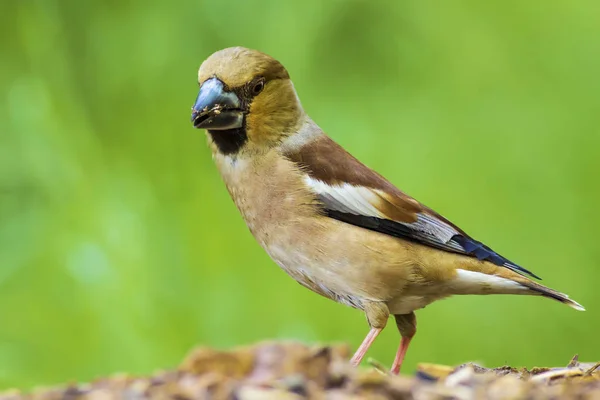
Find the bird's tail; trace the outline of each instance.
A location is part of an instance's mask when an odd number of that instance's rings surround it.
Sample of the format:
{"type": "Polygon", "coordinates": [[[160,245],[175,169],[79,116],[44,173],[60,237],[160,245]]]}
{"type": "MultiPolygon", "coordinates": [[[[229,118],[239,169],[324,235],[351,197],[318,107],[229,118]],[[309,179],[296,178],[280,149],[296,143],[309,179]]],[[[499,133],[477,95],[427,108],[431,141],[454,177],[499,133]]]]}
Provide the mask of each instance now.
{"type": "Polygon", "coordinates": [[[498,267],[484,271],[483,271],[486,275],[490,275],[503,278],[510,281],[518,283],[521,288],[526,288],[526,291],[518,290],[513,287],[507,286],[504,282],[500,282],[496,287],[492,286],[492,291],[489,293],[499,293],[520,294],[539,295],[553,299],[567,305],[572,308],[579,311],[585,311],[585,308],[574,300],[570,299],[568,295],[542,285],[523,275],[507,268],[503,267],[498,267]]]}
{"type": "Polygon", "coordinates": [[[538,293],[542,296],[556,300],[562,303],[567,305],[572,308],[579,311],[585,311],[585,308],[574,300],[570,299],[568,295],[557,291],[537,283],[527,278],[519,279],[518,282],[522,285],[538,293]]]}

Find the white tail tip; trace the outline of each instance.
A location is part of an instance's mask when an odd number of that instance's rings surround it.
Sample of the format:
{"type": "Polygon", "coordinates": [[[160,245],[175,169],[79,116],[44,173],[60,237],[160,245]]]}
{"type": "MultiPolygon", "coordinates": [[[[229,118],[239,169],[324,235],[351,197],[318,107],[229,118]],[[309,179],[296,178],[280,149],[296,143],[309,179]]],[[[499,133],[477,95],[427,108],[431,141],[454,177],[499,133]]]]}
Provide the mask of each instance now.
{"type": "Polygon", "coordinates": [[[569,302],[565,303],[568,305],[572,308],[578,311],[586,311],[584,307],[580,304],[574,301],[569,299],[569,302]]]}

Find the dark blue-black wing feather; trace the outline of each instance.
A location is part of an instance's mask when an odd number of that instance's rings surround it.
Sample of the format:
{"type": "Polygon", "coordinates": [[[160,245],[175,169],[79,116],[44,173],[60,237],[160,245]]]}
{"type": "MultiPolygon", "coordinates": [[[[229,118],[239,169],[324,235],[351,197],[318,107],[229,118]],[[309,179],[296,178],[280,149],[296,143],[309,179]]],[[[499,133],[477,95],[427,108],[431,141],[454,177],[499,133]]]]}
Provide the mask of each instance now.
{"type": "Polygon", "coordinates": [[[343,212],[337,210],[325,208],[325,211],[328,216],[337,220],[367,229],[375,231],[415,242],[442,250],[467,255],[482,260],[490,262],[496,265],[508,268],[520,274],[525,274],[538,279],[542,279],[530,271],[510,261],[494,251],[482,243],[477,241],[462,233],[458,233],[445,240],[438,235],[433,234],[430,229],[422,229],[430,220],[417,224],[402,223],[386,219],[343,212]]]}

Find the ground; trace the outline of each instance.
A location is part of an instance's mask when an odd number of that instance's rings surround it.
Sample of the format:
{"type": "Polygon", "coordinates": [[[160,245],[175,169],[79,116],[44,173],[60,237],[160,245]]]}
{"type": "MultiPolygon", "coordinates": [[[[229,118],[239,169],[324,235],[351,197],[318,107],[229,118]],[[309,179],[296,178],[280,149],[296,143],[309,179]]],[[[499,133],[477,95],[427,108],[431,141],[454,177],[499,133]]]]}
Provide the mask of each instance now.
{"type": "Polygon", "coordinates": [[[29,393],[11,391],[0,394],[0,400],[38,399],[42,400],[75,399],[97,400],[130,399],[140,400],[147,399],[234,399],[238,400],[271,399],[411,399],[427,400],[432,399],[567,399],[571,398],[600,399],[600,363],[580,363],[576,355],[565,367],[532,369],[505,367],[490,369],[473,364],[466,364],[454,367],[421,363],[415,376],[392,376],[374,361],[370,368],[354,369],[348,363],[349,352],[347,346],[310,346],[293,342],[266,342],[225,352],[206,348],[199,348],[190,353],[176,370],[161,371],[149,376],[118,375],[100,379],[90,383],[66,385],[54,388],[41,388],[29,393]]]}

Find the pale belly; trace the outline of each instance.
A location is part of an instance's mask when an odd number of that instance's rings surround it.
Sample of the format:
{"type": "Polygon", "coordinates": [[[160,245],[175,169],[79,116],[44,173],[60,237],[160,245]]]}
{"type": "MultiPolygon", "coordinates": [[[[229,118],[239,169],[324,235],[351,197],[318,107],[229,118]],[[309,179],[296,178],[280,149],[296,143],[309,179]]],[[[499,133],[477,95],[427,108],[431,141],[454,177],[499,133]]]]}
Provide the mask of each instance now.
{"type": "Polygon", "coordinates": [[[281,247],[277,245],[264,246],[267,252],[276,264],[280,267],[290,276],[303,286],[323,296],[345,305],[362,310],[364,300],[371,300],[364,297],[353,292],[352,288],[345,284],[343,277],[335,277],[335,273],[327,274],[322,272],[327,270],[327,266],[314,261],[307,256],[298,251],[293,251],[285,250],[281,247]],[[336,284],[331,284],[333,280],[336,284]]]}
{"type": "MultiPolygon", "coordinates": [[[[362,310],[364,302],[373,301],[386,303],[391,314],[397,315],[406,314],[422,308],[435,301],[448,296],[441,293],[435,286],[430,284],[423,294],[423,287],[414,286],[404,280],[380,282],[374,283],[355,278],[361,276],[355,272],[363,270],[374,266],[360,265],[362,260],[354,260],[348,255],[341,256],[333,252],[322,259],[313,257],[303,251],[303,243],[297,243],[293,245],[272,244],[263,246],[272,259],[289,275],[302,285],[315,292],[342,304],[362,310]]],[[[349,248],[353,244],[347,244],[349,248]]]]}

